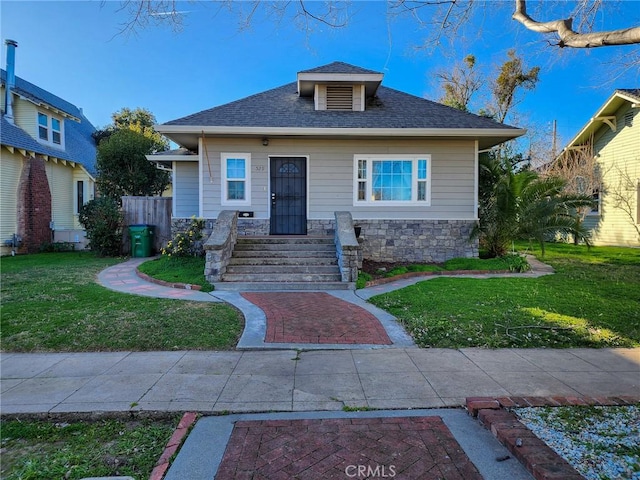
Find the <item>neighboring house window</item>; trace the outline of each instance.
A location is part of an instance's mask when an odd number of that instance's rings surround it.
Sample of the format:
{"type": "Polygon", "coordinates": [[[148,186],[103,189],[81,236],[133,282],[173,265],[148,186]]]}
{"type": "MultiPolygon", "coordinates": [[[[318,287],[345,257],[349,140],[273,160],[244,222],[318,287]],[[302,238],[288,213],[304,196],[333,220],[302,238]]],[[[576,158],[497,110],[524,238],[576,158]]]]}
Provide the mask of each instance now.
{"type": "Polygon", "coordinates": [[[60,146],[63,144],[62,121],[58,118],[39,112],[38,113],[38,139],[42,142],[60,146]]]}
{"type": "Polygon", "coordinates": [[[223,153],[221,158],[222,168],[222,205],[235,205],[250,204],[250,154],[223,153]]]}
{"type": "Polygon", "coordinates": [[[60,145],[61,143],[61,124],[60,120],[52,117],[51,119],[51,123],[52,139],[53,143],[56,144],[60,145]]]}
{"type": "Polygon", "coordinates": [[[624,123],[626,127],[631,127],[633,126],[634,116],[634,112],[627,112],[624,117],[624,123]]]}
{"type": "Polygon", "coordinates": [[[38,113],[38,120],[39,138],[47,142],[49,141],[49,133],[48,116],[42,113],[38,113]]]}
{"type": "Polygon", "coordinates": [[[84,190],[84,181],[77,181],[76,184],[76,213],[80,213],[80,209],[81,209],[85,202],[84,195],[85,197],[84,190]]]}
{"type": "Polygon", "coordinates": [[[411,203],[426,205],[430,205],[430,155],[411,156],[399,155],[370,155],[368,156],[355,156],[355,205],[365,204],[378,205],[382,204],[411,203]]]}
{"type": "Polygon", "coordinates": [[[592,195],[592,197],[594,201],[594,205],[592,208],[590,213],[596,215],[600,213],[600,193],[599,189],[594,189],[592,195]]]}

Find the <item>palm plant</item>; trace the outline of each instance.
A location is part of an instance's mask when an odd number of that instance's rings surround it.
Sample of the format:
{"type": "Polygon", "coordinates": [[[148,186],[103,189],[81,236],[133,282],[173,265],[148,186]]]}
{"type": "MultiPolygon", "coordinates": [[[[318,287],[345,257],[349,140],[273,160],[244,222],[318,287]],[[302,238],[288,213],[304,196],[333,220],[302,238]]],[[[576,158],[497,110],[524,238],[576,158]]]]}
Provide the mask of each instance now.
{"type": "Polygon", "coordinates": [[[542,177],[536,175],[535,180],[530,183],[522,193],[522,209],[518,229],[519,238],[536,240],[540,245],[542,257],[545,253],[545,241],[559,234],[572,235],[575,242],[582,241],[589,245],[589,232],[580,220],[579,209],[593,206],[593,199],[589,196],[565,193],[566,180],[559,177],[542,177]]]}
{"type": "Polygon", "coordinates": [[[482,246],[491,257],[501,256],[507,253],[509,243],[516,239],[533,239],[539,242],[544,256],[544,242],[558,233],[570,234],[588,243],[588,233],[580,223],[576,221],[576,210],[581,207],[592,205],[593,201],[590,197],[563,193],[565,180],[555,177],[540,177],[536,172],[529,170],[516,171],[515,162],[509,159],[500,159],[496,156],[489,154],[480,158],[480,169],[479,222],[472,233],[472,237],[479,237],[482,246]]]}

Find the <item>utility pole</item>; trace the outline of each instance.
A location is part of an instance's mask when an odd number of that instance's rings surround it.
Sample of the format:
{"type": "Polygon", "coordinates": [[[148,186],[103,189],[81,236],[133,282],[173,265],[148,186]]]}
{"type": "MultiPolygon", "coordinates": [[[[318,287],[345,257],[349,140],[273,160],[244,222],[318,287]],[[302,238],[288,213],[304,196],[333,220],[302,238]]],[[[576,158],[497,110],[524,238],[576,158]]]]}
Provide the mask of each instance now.
{"type": "Polygon", "coordinates": [[[552,141],[552,159],[555,160],[557,156],[557,120],[553,120],[552,141]]]}

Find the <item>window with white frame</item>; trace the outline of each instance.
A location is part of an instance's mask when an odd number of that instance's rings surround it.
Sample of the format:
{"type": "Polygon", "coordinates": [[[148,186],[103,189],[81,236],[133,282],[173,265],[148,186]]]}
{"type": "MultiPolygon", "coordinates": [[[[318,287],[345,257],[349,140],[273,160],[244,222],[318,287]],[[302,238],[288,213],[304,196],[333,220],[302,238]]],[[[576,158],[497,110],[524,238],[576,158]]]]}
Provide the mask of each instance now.
{"type": "Polygon", "coordinates": [[[222,174],[222,205],[245,205],[250,204],[250,154],[226,153],[221,154],[222,174]]]}
{"type": "Polygon", "coordinates": [[[48,143],[53,145],[62,146],[63,142],[62,121],[58,118],[38,111],[38,140],[44,143],[48,143]]]}
{"type": "Polygon", "coordinates": [[[430,205],[430,155],[355,155],[355,168],[354,205],[373,205],[407,203],[412,203],[422,205],[430,205]]]}

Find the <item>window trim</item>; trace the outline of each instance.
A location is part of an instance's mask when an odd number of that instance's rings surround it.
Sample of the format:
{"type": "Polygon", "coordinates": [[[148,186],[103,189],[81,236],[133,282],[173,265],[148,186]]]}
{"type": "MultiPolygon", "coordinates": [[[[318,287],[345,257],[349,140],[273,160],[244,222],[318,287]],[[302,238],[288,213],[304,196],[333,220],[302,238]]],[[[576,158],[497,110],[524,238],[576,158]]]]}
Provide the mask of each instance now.
{"type": "Polygon", "coordinates": [[[432,163],[430,154],[366,154],[362,155],[354,155],[353,194],[353,206],[373,207],[382,206],[431,206],[431,193],[432,163]],[[404,161],[408,160],[412,161],[411,200],[381,200],[379,201],[371,200],[372,192],[371,172],[372,168],[372,161],[388,160],[386,161],[400,160],[404,161]],[[363,181],[358,178],[359,164],[360,159],[367,162],[366,167],[367,177],[364,181],[365,183],[365,200],[358,200],[358,185],[363,181]],[[418,160],[426,160],[426,170],[427,172],[425,180],[418,179],[418,160]],[[418,181],[425,181],[426,185],[425,200],[417,200],[418,188],[418,181]]]}
{"type": "Polygon", "coordinates": [[[223,152],[221,155],[221,205],[225,206],[244,205],[251,205],[251,153],[233,153],[223,152]],[[228,180],[238,181],[240,179],[231,179],[227,178],[227,159],[241,159],[245,161],[245,176],[243,180],[245,183],[245,200],[232,200],[228,199],[228,180]]]}
{"type": "Polygon", "coordinates": [[[40,110],[36,110],[36,140],[40,143],[48,145],[56,148],[65,149],[64,123],[64,119],[48,112],[44,112],[40,110]],[[46,128],[47,136],[47,140],[40,137],[40,128],[46,128]],[[60,143],[56,143],[53,138],[56,131],[60,137],[60,143]],[[46,118],[46,127],[40,124],[40,120],[41,116],[46,118]],[[55,120],[59,123],[60,129],[54,129],[53,120],[55,120]]]}

